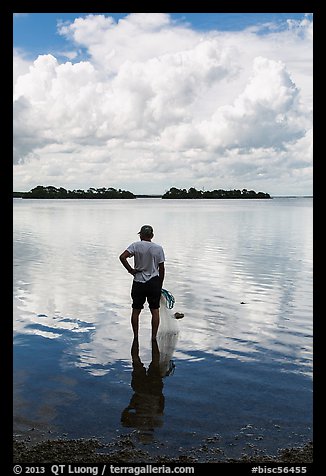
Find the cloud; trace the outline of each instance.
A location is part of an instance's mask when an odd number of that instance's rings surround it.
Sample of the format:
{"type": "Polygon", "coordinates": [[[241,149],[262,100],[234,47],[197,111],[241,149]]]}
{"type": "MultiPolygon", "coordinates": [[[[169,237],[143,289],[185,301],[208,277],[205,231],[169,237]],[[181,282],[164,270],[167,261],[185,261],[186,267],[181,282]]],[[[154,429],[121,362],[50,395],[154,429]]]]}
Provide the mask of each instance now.
{"type": "Polygon", "coordinates": [[[237,187],[253,188],[257,182],[270,193],[289,193],[286,189],[301,190],[300,175],[303,165],[306,171],[305,184],[311,192],[312,137],[312,20],[307,17],[300,24],[292,22],[282,31],[259,35],[252,31],[234,32],[197,32],[186,26],[174,23],[168,14],[129,14],[116,23],[113,18],[102,15],[90,15],[68,24],[59,24],[58,32],[73,43],[74,48],[86,48],[89,56],[86,61],[61,63],[52,55],[41,55],[31,64],[25,62],[19,52],[15,52],[14,123],[15,190],[29,189],[38,184],[85,188],[92,186],[116,186],[140,193],[146,181],[151,192],[159,193],[172,186],[196,186],[200,183],[208,188],[218,183],[218,188],[237,187]],[[278,175],[283,168],[287,171],[285,183],[281,184],[278,175]]]}
{"type": "Polygon", "coordinates": [[[77,18],[73,23],[59,27],[59,33],[74,41],[76,45],[87,48],[92,61],[98,68],[107,73],[117,73],[122,64],[126,61],[136,62],[158,57],[169,52],[179,51],[194,45],[198,41],[197,34],[186,28],[173,25],[170,16],[165,13],[132,13],[116,22],[112,18],[101,15],[89,15],[84,18],[77,18]]]}
{"type": "Polygon", "coordinates": [[[18,78],[22,75],[26,74],[29,70],[30,62],[24,59],[24,52],[20,51],[15,48],[13,54],[13,85],[15,85],[17,81],[18,78]]]}
{"type": "Polygon", "coordinates": [[[303,121],[304,111],[301,111],[298,102],[298,90],[286,70],[284,64],[260,57],[254,59],[252,76],[244,90],[231,105],[221,106],[214,114],[210,120],[206,120],[200,125],[200,129],[206,137],[206,144],[214,148],[249,148],[272,147],[276,149],[283,148],[285,144],[304,135],[303,121]]]}

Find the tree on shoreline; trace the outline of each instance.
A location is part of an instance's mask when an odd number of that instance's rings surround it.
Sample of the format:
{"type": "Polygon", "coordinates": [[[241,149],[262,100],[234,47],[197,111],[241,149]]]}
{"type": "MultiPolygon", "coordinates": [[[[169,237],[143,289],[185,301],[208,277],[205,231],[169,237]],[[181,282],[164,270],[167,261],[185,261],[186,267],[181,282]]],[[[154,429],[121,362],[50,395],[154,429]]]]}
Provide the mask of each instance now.
{"type": "MultiPolygon", "coordinates": [[[[27,192],[13,192],[13,198],[20,198],[45,199],[133,199],[138,197],[131,192],[119,189],[118,190],[112,187],[107,188],[105,187],[98,188],[90,187],[85,191],[81,189],[67,190],[63,187],[57,188],[53,186],[40,186],[40,185],[27,192]]],[[[160,197],[163,199],[263,199],[269,199],[272,197],[267,193],[244,189],[242,190],[237,189],[229,190],[217,189],[209,191],[198,190],[192,186],[188,190],[173,187],[160,197]]],[[[144,197],[151,197],[151,195],[147,195],[144,197]]],[[[159,195],[154,196],[159,198],[159,195]]]]}
{"type": "Polygon", "coordinates": [[[73,190],[67,190],[63,187],[57,188],[53,186],[38,186],[27,192],[14,192],[13,196],[19,198],[49,199],[122,199],[132,199],[137,197],[133,193],[119,189],[119,191],[111,187],[107,188],[103,187],[98,189],[92,187],[85,191],[81,189],[73,190]]]}
{"type": "Polygon", "coordinates": [[[178,189],[173,187],[162,196],[163,199],[260,199],[262,198],[267,199],[271,198],[269,194],[262,192],[258,192],[258,193],[253,190],[249,190],[245,189],[241,190],[224,190],[220,189],[211,191],[207,191],[197,190],[193,187],[189,188],[189,190],[183,189],[178,189]]]}

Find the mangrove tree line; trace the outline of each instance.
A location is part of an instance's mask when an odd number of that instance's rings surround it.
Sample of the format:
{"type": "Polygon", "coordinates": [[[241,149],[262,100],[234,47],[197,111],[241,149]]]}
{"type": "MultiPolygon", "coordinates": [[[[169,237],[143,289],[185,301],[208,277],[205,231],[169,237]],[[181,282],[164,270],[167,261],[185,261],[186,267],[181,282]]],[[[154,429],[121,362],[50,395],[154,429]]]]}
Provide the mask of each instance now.
{"type": "Polygon", "coordinates": [[[245,189],[241,190],[233,189],[235,190],[223,190],[221,189],[209,191],[197,190],[196,188],[192,187],[187,190],[185,189],[180,189],[173,187],[162,196],[163,199],[260,199],[262,198],[267,199],[271,198],[269,194],[262,192],[258,192],[258,193],[253,190],[249,190],[245,189]]]}

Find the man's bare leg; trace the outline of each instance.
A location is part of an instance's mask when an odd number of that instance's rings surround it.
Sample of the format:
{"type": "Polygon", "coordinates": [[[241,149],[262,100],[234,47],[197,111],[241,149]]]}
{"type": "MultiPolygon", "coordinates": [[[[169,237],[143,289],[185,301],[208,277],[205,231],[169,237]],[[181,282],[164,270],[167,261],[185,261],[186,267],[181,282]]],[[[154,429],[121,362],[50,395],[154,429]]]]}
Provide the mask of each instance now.
{"type": "Polygon", "coordinates": [[[151,309],[152,319],[152,340],[156,340],[157,334],[158,329],[160,321],[159,310],[160,309],[151,309]]]}
{"type": "Polygon", "coordinates": [[[131,319],[131,323],[135,339],[136,338],[138,338],[139,324],[139,317],[141,310],[142,309],[133,309],[132,312],[131,319]]]}

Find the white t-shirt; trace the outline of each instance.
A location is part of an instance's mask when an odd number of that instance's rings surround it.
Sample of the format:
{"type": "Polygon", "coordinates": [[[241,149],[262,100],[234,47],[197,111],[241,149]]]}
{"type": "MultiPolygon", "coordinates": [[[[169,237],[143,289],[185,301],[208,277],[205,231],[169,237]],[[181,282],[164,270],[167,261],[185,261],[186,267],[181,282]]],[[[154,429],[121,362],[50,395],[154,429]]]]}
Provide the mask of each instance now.
{"type": "Polygon", "coordinates": [[[134,258],[134,268],[140,271],[134,275],[134,280],[138,282],[146,282],[152,278],[159,275],[159,269],[158,271],[159,264],[165,261],[165,257],[163,249],[161,246],[155,243],[144,240],[139,241],[135,242],[128,246],[127,250],[134,258]]]}

